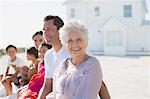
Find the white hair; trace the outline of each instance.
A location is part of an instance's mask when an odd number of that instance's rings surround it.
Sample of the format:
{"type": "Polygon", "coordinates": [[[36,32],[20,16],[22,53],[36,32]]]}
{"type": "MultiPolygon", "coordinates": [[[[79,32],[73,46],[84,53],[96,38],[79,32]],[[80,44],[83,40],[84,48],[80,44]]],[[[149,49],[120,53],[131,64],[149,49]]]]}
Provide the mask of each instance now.
{"type": "Polygon", "coordinates": [[[73,31],[77,31],[81,33],[82,33],[84,39],[87,45],[88,43],[88,31],[84,24],[82,23],[78,20],[72,20],[70,21],[63,27],[61,32],[60,35],[60,39],[63,45],[64,43],[64,46],[67,42],[68,37],[68,33],[72,32],[73,31]]]}

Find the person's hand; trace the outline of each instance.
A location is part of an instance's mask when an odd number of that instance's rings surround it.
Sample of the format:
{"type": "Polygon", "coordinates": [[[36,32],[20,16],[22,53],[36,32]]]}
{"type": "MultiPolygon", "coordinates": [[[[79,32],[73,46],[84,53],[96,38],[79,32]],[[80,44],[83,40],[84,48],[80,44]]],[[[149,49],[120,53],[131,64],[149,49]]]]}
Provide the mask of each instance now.
{"type": "Polygon", "coordinates": [[[19,73],[21,72],[21,68],[20,67],[16,67],[16,72],[19,73]]]}

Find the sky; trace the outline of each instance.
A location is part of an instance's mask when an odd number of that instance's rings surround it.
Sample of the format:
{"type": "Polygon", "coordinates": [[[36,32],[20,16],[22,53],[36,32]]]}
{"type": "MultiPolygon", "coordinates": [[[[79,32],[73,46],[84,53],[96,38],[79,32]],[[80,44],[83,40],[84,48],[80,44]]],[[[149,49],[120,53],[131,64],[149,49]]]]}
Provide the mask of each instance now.
{"type": "Polygon", "coordinates": [[[61,4],[63,4],[64,0],[47,0],[49,1],[43,0],[0,0],[0,50],[1,48],[5,48],[10,44],[12,44],[18,47],[28,47],[26,48],[33,46],[34,44],[32,40],[32,35],[37,31],[42,30],[43,26],[43,20],[45,16],[51,14],[60,16],[64,21],[66,20],[65,13],[66,15],[65,7],[61,4]]]}
{"type": "MultiPolygon", "coordinates": [[[[32,39],[32,35],[37,31],[42,30],[43,26],[43,20],[45,16],[51,14],[60,16],[65,22],[66,18],[66,11],[65,6],[62,5],[65,0],[0,0],[0,49],[2,48],[6,48],[9,44],[13,44],[17,47],[26,47],[28,48],[34,45],[32,39]]],[[[148,3],[148,8],[149,8],[148,12],[150,13],[150,0],[146,0],[148,3]]],[[[150,20],[150,14],[147,14],[147,16],[150,20]]]]}

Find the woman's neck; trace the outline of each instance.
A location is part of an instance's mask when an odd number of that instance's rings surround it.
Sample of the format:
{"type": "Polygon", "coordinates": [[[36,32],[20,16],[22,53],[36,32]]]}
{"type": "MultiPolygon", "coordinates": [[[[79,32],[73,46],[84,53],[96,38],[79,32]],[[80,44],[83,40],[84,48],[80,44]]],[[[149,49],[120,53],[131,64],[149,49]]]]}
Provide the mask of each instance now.
{"type": "Polygon", "coordinates": [[[90,57],[85,53],[79,57],[72,57],[72,62],[75,66],[79,65],[88,59],[90,57]]]}
{"type": "Polygon", "coordinates": [[[36,60],[38,59],[34,58],[32,61],[33,64],[36,64],[36,60]]]}

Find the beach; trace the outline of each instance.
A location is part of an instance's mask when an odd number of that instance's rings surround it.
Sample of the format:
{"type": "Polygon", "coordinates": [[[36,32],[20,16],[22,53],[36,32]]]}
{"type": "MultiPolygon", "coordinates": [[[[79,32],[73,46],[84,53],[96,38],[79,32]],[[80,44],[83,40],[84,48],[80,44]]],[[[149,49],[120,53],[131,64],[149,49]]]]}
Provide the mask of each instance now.
{"type": "MultiPolygon", "coordinates": [[[[150,99],[150,56],[146,56],[128,57],[123,57],[105,56],[95,56],[99,59],[103,73],[103,80],[105,83],[110,93],[112,99],[150,99]]],[[[1,65],[0,73],[2,73],[4,71],[5,65],[7,62],[7,60],[8,56],[4,56],[0,58],[0,67],[1,65]]],[[[22,53],[17,55],[20,56],[18,57],[25,58],[25,53],[22,53]]]]}

